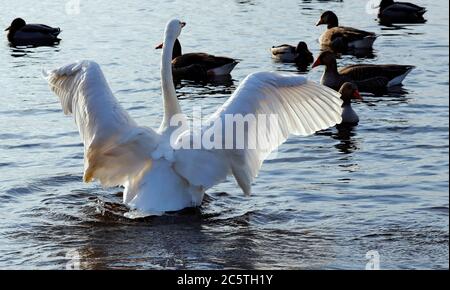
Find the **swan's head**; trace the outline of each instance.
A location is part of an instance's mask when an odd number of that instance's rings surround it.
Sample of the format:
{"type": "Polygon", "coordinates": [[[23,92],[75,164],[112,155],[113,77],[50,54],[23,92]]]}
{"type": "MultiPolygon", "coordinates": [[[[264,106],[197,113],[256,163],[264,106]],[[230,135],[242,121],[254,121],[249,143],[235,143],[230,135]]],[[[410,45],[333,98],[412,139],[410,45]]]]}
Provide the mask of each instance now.
{"type": "Polygon", "coordinates": [[[186,23],[176,19],[172,19],[174,20],[169,21],[166,27],[165,34],[167,39],[168,38],[174,41],[178,38],[181,33],[182,28],[186,26],[186,23]]]}

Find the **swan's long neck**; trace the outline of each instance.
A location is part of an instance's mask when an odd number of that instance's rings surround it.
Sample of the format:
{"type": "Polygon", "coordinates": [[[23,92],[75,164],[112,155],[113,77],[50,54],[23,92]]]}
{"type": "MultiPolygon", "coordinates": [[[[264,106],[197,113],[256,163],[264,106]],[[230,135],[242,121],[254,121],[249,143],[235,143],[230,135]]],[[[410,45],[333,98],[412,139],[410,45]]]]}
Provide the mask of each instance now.
{"type": "Polygon", "coordinates": [[[163,47],[161,67],[162,90],[163,98],[164,114],[164,118],[159,130],[167,129],[170,125],[170,121],[173,116],[181,113],[181,108],[178,101],[173,81],[172,70],[172,55],[175,39],[171,37],[166,34],[164,41],[163,47]]]}

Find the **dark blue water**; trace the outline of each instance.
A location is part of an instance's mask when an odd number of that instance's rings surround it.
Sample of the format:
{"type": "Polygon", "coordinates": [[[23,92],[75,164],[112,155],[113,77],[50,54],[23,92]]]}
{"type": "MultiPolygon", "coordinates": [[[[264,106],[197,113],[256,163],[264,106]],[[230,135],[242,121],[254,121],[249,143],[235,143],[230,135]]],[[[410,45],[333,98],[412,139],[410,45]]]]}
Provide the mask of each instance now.
{"type": "MultiPolygon", "coordinates": [[[[13,18],[20,16],[31,22],[40,22],[61,27],[63,40],[58,47],[17,50],[9,47],[4,36],[0,49],[0,257],[0,268],[37,268],[64,269],[73,255],[78,256],[81,268],[223,269],[228,268],[261,269],[364,269],[367,262],[366,253],[372,250],[379,251],[382,269],[432,269],[448,268],[449,214],[449,74],[448,1],[414,1],[428,7],[427,24],[398,27],[381,27],[365,9],[365,0],[330,1],[210,1],[207,6],[203,1],[81,1],[80,14],[66,13],[65,1],[1,0],[0,27],[7,27],[13,18]],[[272,62],[268,49],[273,45],[306,41],[316,56],[319,48],[317,40],[324,28],[313,26],[322,12],[329,9],[337,13],[343,25],[356,26],[379,34],[373,57],[365,59],[343,56],[339,65],[363,62],[411,64],[418,66],[405,81],[403,89],[381,96],[365,96],[365,102],[353,104],[361,119],[360,125],[350,131],[331,129],[306,138],[293,137],[281,147],[277,156],[266,161],[249,198],[243,195],[232,179],[210,190],[201,209],[135,222],[121,217],[125,210],[120,204],[120,189],[104,190],[99,184],[82,184],[83,150],[73,119],[63,116],[59,103],[41,76],[41,68],[53,68],[80,59],[92,59],[100,63],[118,99],[140,124],[157,127],[162,117],[159,70],[160,54],[152,48],[161,41],[163,29],[168,19],[175,16],[189,23],[180,37],[185,51],[201,51],[238,58],[242,60],[233,73],[233,81],[224,84],[200,86],[185,82],[177,88],[183,109],[189,114],[193,105],[201,105],[209,113],[223,103],[248,73],[265,70],[296,71],[296,67],[272,62]]],[[[318,81],[322,72],[321,67],[308,73],[309,78],[318,81]]]]}

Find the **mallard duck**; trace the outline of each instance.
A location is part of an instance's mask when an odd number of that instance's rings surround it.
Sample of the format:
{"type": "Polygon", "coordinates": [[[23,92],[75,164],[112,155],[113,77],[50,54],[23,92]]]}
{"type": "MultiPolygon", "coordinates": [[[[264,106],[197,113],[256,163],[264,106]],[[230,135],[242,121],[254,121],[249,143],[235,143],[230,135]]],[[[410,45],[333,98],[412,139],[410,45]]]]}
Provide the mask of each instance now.
{"type": "Polygon", "coordinates": [[[395,2],[392,0],[382,0],[380,4],[379,9],[378,17],[380,22],[388,24],[399,23],[422,23],[426,21],[423,16],[427,12],[426,8],[411,3],[403,2],[395,2]]]}
{"type": "MultiPolygon", "coordinates": [[[[205,72],[208,77],[229,75],[234,68],[238,63],[238,61],[232,58],[215,56],[207,53],[191,53],[183,54],[180,41],[176,39],[174,44],[172,56],[173,73],[175,77],[180,76],[178,77],[193,79],[201,79],[205,77],[205,72]]],[[[163,44],[157,45],[156,49],[163,49],[163,44]]],[[[183,25],[187,25],[184,22],[183,25]]]]}
{"type": "Polygon", "coordinates": [[[4,30],[9,32],[7,36],[9,42],[14,46],[50,46],[59,43],[60,39],[57,37],[61,32],[60,28],[55,28],[42,24],[28,24],[21,18],[14,19],[9,27],[4,30]]]}
{"type": "Polygon", "coordinates": [[[314,58],[312,53],[310,52],[306,43],[301,40],[296,47],[291,45],[285,44],[277,46],[273,46],[271,49],[272,58],[282,62],[293,63],[304,66],[308,66],[314,62],[314,58]]]}

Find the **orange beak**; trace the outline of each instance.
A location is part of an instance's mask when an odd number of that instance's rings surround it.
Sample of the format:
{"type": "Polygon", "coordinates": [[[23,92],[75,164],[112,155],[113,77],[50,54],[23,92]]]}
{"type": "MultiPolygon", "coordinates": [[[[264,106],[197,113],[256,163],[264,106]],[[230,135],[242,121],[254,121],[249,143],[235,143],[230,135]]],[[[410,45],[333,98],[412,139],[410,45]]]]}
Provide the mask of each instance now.
{"type": "Polygon", "coordinates": [[[163,47],[163,43],[162,43],[158,45],[154,48],[157,49],[162,49],[163,47]]]}
{"type": "Polygon", "coordinates": [[[322,65],[320,58],[319,58],[313,63],[312,68],[314,68],[318,66],[322,65]]]}
{"type": "Polygon", "coordinates": [[[353,94],[353,98],[359,100],[363,100],[362,96],[361,96],[359,91],[357,90],[355,90],[353,94]]]}

